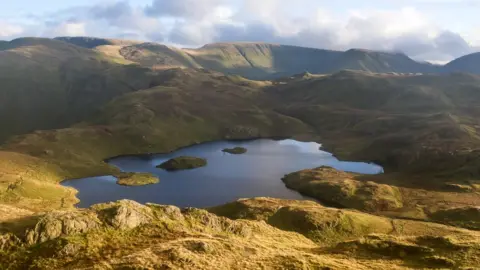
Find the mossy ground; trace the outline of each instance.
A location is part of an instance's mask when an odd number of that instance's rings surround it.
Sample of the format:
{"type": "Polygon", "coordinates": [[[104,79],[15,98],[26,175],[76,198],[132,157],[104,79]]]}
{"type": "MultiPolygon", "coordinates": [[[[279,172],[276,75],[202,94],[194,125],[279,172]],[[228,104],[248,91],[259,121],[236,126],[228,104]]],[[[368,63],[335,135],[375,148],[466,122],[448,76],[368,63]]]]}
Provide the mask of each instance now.
{"type": "Polygon", "coordinates": [[[351,211],[334,209],[321,206],[313,202],[291,201],[267,198],[260,198],[239,201],[225,206],[220,206],[214,211],[223,211],[235,215],[252,212],[252,219],[231,220],[199,209],[187,208],[182,210],[175,207],[150,204],[143,206],[127,201],[95,206],[88,210],[88,215],[98,215],[102,223],[101,227],[90,229],[83,233],[65,233],[59,237],[33,245],[1,251],[0,268],[21,269],[27,265],[39,269],[66,268],[109,269],[113,268],[148,269],[175,268],[180,269],[256,269],[260,268],[279,269],[379,269],[387,267],[394,269],[407,269],[411,267],[430,267],[434,263],[439,266],[474,267],[480,260],[480,245],[478,232],[427,223],[408,221],[405,232],[393,229],[392,224],[394,220],[351,211]],[[148,223],[138,223],[133,227],[117,229],[110,220],[133,219],[128,213],[139,213],[135,220],[143,216],[148,217],[148,223]],[[344,222],[346,217],[357,220],[353,222],[344,222]],[[423,226],[424,230],[411,230],[423,226]],[[299,213],[304,217],[298,221],[299,213]]]}
{"type": "Polygon", "coordinates": [[[194,169],[207,166],[207,160],[202,158],[185,156],[181,156],[179,157],[173,158],[157,166],[157,168],[161,168],[170,171],[185,170],[190,169],[194,169]]]}
{"type": "Polygon", "coordinates": [[[155,184],[159,182],[159,178],[155,175],[148,173],[122,173],[114,175],[117,177],[117,184],[127,186],[141,186],[155,184]]]}

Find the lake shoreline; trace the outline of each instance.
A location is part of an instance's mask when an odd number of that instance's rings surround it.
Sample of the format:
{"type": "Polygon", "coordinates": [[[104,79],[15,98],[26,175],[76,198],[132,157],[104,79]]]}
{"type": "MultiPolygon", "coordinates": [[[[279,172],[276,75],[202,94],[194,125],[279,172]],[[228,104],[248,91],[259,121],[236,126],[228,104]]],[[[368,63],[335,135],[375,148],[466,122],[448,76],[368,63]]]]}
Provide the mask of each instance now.
{"type": "Polygon", "coordinates": [[[155,203],[176,205],[180,207],[196,207],[200,208],[214,206],[241,198],[262,197],[270,197],[287,199],[312,200],[318,201],[285,186],[281,179],[287,174],[301,170],[314,168],[320,166],[333,166],[340,170],[369,174],[383,173],[381,166],[369,163],[342,161],[330,153],[322,151],[320,143],[299,141],[293,139],[276,137],[270,138],[213,141],[196,144],[167,153],[154,153],[118,156],[107,160],[109,165],[127,173],[151,173],[163,180],[159,184],[151,185],[147,188],[137,187],[126,190],[115,186],[115,173],[102,176],[63,180],[61,185],[71,187],[79,191],[77,195],[80,202],[81,207],[87,207],[92,204],[123,199],[137,200],[142,203],[155,203]],[[209,159],[208,166],[192,170],[169,172],[155,168],[161,163],[172,158],[185,155],[209,159]],[[227,155],[221,150],[233,146],[241,146],[249,149],[246,155],[227,155]],[[97,194],[97,189],[105,191],[97,194]]]}

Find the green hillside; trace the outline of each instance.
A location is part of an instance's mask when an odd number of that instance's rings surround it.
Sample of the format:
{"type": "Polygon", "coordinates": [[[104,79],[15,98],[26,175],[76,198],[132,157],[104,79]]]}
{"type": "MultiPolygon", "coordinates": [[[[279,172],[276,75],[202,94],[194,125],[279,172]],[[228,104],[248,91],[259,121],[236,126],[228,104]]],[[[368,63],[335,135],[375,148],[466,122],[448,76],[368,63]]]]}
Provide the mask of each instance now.
{"type": "Polygon", "coordinates": [[[10,135],[24,133],[39,129],[47,129],[65,127],[82,120],[94,112],[97,108],[118,95],[136,90],[150,87],[155,76],[146,69],[133,65],[118,65],[115,61],[101,53],[79,47],[60,41],[50,39],[30,38],[15,39],[5,45],[6,49],[0,52],[0,80],[2,80],[0,106],[0,123],[3,127],[0,132],[0,141],[4,140],[10,135]]]}
{"type": "Polygon", "coordinates": [[[160,44],[152,43],[142,43],[142,44],[127,46],[120,49],[119,53],[127,60],[141,64],[141,65],[156,68],[167,68],[178,67],[197,68],[201,68],[201,66],[195,62],[195,60],[189,55],[182,50],[160,44]]]}
{"type": "MultiPolygon", "coordinates": [[[[299,119],[315,128],[322,137],[323,143],[329,146],[328,140],[332,139],[331,149],[337,154],[350,159],[373,160],[395,170],[417,169],[426,171],[437,170],[441,161],[442,169],[459,168],[459,164],[452,161],[448,152],[453,151],[460,153],[464,150],[463,154],[477,156],[472,150],[477,149],[480,138],[477,133],[479,128],[476,118],[479,113],[474,102],[480,98],[480,77],[456,74],[447,75],[409,76],[379,75],[349,71],[345,71],[328,76],[302,80],[273,87],[269,90],[278,100],[273,99],[275,104],[284,104],[288,102],[289,106],[279,106],[278,111],[299,119]],[[425,160],[423,155],[430,157],[425,160]]],[[[473,170],[476,161],[469,167],[463,167],[466,171],[473,170]]]]}

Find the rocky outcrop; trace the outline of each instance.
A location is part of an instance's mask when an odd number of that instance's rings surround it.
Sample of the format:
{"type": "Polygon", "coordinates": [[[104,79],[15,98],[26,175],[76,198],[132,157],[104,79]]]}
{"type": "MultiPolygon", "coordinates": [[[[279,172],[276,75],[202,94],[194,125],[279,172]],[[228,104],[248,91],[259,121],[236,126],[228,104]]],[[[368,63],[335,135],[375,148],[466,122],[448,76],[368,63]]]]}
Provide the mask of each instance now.
{"type": "Polygon", "coordinates": [[[145,206],[134,201],[126,200],[121,200],[121,201],[103,204],[95,205],[91,208],[98,212],[99,218],[107,224],[121,230],[132,229],[149,222],[154,218],[153,211],[149,207],[145,206]]]}
{"type": "Polygon", "coordinates": [[[159,182],[159,178],[155,175],[148,173],[123,173],[116,175],[117,179],[117,184],[127,186],[142,186],[146,185],[155,184],[159,182]]]}
{"type": "Polygon", "coordinates": [[[0,269],[75,269],[92,269],[96,267],[112,269],[272,269],[366,269],[403,268],[411,266],[421,268],[438,267],[470,269],[480,263],[479,237],[478,232],[431,223],[406,220],[395,220],[354,211],[329,208],[311,201],[298,201],[269,198],[242,199],[214,209],[222,216],[200,209],[151,204],[143,205],[128,200],[96,205],[83,211],[54,212],[43,215],[32,230],[32,238],[39,239],[35,245],[24,245],[13,235],[0,235],[0,269]],[[42,242],[59,234],[58,238],[42,242]],[[93,221],[94,225],[88,225],[88,220],[93,221]],[[229,216],[238,220],[229,219],[223,216],[229,216]]]}
{"type": "Polygon", "coordinates": [[[31,244],[40,243],[63,236],[66,236],[76,234],[85,233],[89,231],[100,227],[101,223],[96,214],[93,212],[85,210],[86,211],[56,211],[48,213],[41,217],[33,229],[28,230],[26,234],[26,243],[31,244]]]}
{"type": "Polygon", "coordinates": [[[22,245],[22,243],[20,239],[16,236],[14,234],[8,233],[6,234],[0,234],[0,252],[2,251],[6,251],[17,248],[22,245]]]}
{"type": "Polygon", "coordinates": [[[35,244],[45,242],[56,238],[78,234],[83,234],[102,227],[111,226],[116,229],[123,230],[132,229],[149,222],[153,220],[154,216],[152,209],[133,201],[123,200],[117,202],[94,205],[91,209],[81,210],[59,211],[54,211],[46,214],[39,219],[34,228],[27,230],[25,239],[28,244],[35,244]]]}
{"type": "Polygon", "coordinates": [[[343,172],[330,167],[323,166],[318,168],[309,170],[304,170],[287,175],[282,179],[287,187],[298,191],[303,194],[307,195],[334,206],[352,208],[372,212],[389,211],[399,209],[403,207],[403,201],[399,189],[395,187],[370,181],[361,181],[356,179],[355,174],[343,172]]]}
{"type": "Polygon", "coordinates": [[[157,168],[161,168],[170,171],[184,170],[189,169],[193,169],[206,166],[207,164],[207,160],[202,158],[183,156],[179,157],[177,157],[169,160],[157,166],[157,168]]]}
{"type": "Polygon", "coordinates": [[[354,236],[362,236],[373,232],[382,233],[388,233],[394,230],[391,222],[388,218],[380,217],[363,213],[325,207],[313,201],[304,201],[284,200],[269,198],[256,198],[254,199],[243,199],[221,206],[210,208],[209,211],[221,216],[225,216],[234,219],[241,219],[262,220],[277,228],[288,231],[294,231],[302,234],[315,241],[324,242],[339,241],[350,238],[354,236]]]}
{"type": "Polygon", "coordinates": [[[441,210],[435,212],[430,214],[429,217],[433,220],[442,223],[455,226],[467,228],[469,229],[480,230],[480,206],[475,207],[470,207],[452,208],[441,210]]]}
{"type": "Polygon", "coordinates": [[[154,214],[155,218],[160,219],[169,218],[167,219],[178,220],[183,220],[184,218],[183,213],[182,215],[181,209],[175,206],[169,205],[162,205],[150,203],[145,204],[151,209],[152,209],[154,214]]]}

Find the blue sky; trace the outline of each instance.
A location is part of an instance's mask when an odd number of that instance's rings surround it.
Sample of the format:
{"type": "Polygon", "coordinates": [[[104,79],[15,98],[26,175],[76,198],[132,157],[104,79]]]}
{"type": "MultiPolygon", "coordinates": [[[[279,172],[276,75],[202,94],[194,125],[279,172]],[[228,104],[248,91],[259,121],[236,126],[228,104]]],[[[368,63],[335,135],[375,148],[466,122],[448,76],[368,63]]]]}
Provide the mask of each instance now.
{"type": "Polygon", "coordinates": [[[477,18],[480,13],[480,0],[338,0],[334,1],[320,0],[132,0],[18,0],[14,1],[0,0],[4,2],[0,11],[0,39],[8,40],[23,36],[40,36],[44,37],[85,35],[90,36],[137,39],[189,47],[194,47],[213,42],[242,41],[270,42],[338,50],[353,48],[394,51],[401,51],[415,59],[436,62],[446,62],[459,56],[478,51],[480,46],[480,22],[477,18]]]}

